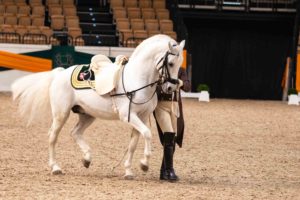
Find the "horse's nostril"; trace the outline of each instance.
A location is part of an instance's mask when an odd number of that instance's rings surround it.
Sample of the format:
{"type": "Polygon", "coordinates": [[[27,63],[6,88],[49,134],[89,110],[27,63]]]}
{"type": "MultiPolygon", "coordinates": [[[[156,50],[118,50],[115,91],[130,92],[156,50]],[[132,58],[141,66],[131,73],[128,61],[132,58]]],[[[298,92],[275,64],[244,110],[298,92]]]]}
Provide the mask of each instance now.
{"type": "Polygon", "coordinates": [[[169,87],[167,89],[169,92],[173,90],[171,89],[173,88],[169,87]]]}

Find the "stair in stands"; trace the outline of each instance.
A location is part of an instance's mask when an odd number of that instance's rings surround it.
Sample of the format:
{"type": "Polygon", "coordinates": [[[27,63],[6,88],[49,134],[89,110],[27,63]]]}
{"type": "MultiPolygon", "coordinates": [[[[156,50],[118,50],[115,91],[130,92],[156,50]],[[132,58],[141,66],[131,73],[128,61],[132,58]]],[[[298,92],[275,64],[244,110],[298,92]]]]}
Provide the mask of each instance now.
{"type": "Polygon", "coordinates": [[[97,8],[102,7],[107,7],[107,1],[109,0],[77,0],[77,6],[88,6],[97,8]]]}
{"type": "Polygon", "coordinates": [[[94,6],[81,5],[86,2],[80,3],[80,1],[78,6],[77,4],[77,14],[79,18],[84,40],[86,45],[107,46],[118,46],[118,39],[116,35],[116,28],[113,22],[113,16],[109,11],[109,7],[103,7],[92,5],[94,6]]]}

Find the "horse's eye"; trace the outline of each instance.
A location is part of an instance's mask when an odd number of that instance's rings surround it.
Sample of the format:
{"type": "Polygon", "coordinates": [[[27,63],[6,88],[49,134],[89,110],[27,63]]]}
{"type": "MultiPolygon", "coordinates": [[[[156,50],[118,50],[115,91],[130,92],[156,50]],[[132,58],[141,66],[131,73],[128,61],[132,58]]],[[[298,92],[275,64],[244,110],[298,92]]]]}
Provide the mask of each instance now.
{"type": "Polygon", "coordinates": [[[174,63],[169,63],[169,67],[173,67],[174,65],[174,63]]]}

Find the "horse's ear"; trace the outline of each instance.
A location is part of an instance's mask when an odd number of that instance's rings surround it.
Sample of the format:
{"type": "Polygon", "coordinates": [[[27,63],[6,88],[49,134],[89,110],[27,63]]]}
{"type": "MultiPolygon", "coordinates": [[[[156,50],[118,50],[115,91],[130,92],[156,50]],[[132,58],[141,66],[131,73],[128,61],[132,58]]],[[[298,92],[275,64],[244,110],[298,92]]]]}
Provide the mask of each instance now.
{"type": "Polygon", "coordinates": [[[173,52],[173,47],[170,41],[169,40],[168,44],[170,52],[173,52]]]}
{"type": "Polygon", "coordinates": [[[185,40],[182,40],[179,45],[181,49],[181,52],[184,48],[185,44],[185,40]]]}

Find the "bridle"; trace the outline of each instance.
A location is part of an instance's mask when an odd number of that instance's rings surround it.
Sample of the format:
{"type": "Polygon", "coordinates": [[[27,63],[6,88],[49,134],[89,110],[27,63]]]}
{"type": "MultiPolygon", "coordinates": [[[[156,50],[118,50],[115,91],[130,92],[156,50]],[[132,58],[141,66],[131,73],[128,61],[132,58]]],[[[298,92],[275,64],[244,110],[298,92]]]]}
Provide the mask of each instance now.
{"type": "Polygon", "coordinates": [[[124,63],[122,69],[122,85],[124,92],[122,93],[111,94],[110,96],[113,97],[118,96],[122,96],[124,95],[129,99],[128,122],[130,121],[130,116],[131,104],[140,105],[145,104],[151,100],[154,96],[156,92],[156,89],[153,93],[150,97],[150,98],[142,102],[137,102],[133,101],[133,98],[136,92],[148,87],[152,87],[155,85],[161,85],[167,82],[169,82],[173,84],[179,84],[179,83],[178,79],[174,79],[170,77],[170,75],[168,67],[168,59],[169,55],[179,56],[179,54],[175,54],[171,52],[167,51],[164,56],[160,59],[156,66],[158,66],[161,62],[163,63],[160,67],[156,67],[159,72],[161,70],[160,76],[159,74],[159,79],[153,82],[134,90],[130,91],[126,91],[124,83],[124,74],[125,68],[127,63],[124,63]]]}
{"type": "Polygon", "coordinates": [[[162,67],[161,65],[159,68],[156,69],[163,71],[162,72],[160,76],[160,79],[164,80],[162,81],[163,83],[168,82],[172,83],[173,84],[179,84],[179,83],[178,79],[175,79],[171,78],[168,67],[168,56],[171,55],[175,56],[179,56],[179,54],[175,54],[171,52],[167,51],[164,56],[160,59],[157,65],[158,65],[163,61],[162,67]]]}

